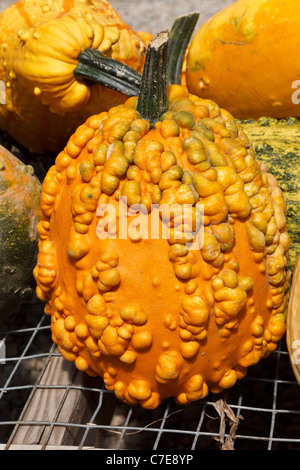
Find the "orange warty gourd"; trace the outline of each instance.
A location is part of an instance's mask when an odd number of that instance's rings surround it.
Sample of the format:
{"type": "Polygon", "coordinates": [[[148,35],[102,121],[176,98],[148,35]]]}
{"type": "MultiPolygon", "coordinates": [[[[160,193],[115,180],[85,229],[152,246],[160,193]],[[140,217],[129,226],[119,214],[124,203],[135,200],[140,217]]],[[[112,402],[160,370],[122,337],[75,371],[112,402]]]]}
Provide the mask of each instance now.
{"type": "Polygon", "coordinates": [[[99,52],[131,67],[138,72],[142,71],[145,56],[146,46],[141,37],[127,25],[106,0],[18,0],[0,14],[0,78],[6,85],[6,103],[0,105],[0,126],[22,145],[34,152],[52,151],[57,153],[66,143],[68,139],[78,126],[92,114],[107,110],[112,106],[124,102],[127,97],[104,86],[74,77],[74,71],[79,61],[78,56],[87,49],[99,52]]]}
{"type": "Polygon", "coordinates": [[[257,118],[264,116],[283,118],[290,116],[300,117],[300,106],[291,100],[294,92],[299,99],[299,94],[293,86],[299,89],[300,65],[300,2],[296,0],[238,0],[209,19],[197,32],[191,42],[187,59],[186,81],[189,91],[201,97],[215,100],[237,118],[257,118]]]}
{"type": "Polygon", "coordinates": [[[247,368],[273,352],[284,333],[289,285],[288,257],[289,239],[286,229],[284,198],[275,178],[256,159],[251,143],[231,114],[219,107],[214,101],[197,98],[181,85],[170,85],[165,92],[159,80],[167,75],[161,59],[165,45],[164,35],[159,35],[149,45],[139,97],[131,97],[123,104],[89,118],[76,131],[49,171],[42,186],[41,207],[43,219],[37,227],[40,237],[38,261],[34,271],[38,296],[46,302],[45,312],[51,316],[52,337],[63,357],[88,374],[102,376],[106,387],[127,403],[155,409],[167,396],[185,404],[230,387],[247,373],[247,368]],[[159,230],[163,228],[163,213],[175,206],[191,206],[191,223],[195,230],[197,209],[204,207],[202,247],[195,249],[190,243],[196,237],[171,217],[168,237],[150,237],[151,218],[156,206],[159,210],[159,230]],[[120,201],[126,197],[129,224],[127,236],[122,239],[120,201]],[[140,222],[132,210],[138,206],[143,208],[144,217],[149,223],[143,235],[132,228],[140,222]],[[116,212],[115,224],[98,210],[104,206],[116,212]],[[157,91],[162,93],[161,106],[156,106],[157,91]]]}

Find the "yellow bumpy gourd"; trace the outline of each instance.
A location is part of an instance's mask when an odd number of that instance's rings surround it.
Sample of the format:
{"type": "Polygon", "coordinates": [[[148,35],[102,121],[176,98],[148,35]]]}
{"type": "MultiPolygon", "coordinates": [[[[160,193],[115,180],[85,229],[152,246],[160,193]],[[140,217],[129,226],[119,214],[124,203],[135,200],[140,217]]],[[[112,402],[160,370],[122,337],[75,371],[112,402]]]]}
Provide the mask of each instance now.
{"type": "Polygon", "coordinates": [[[70,136],[87,117],[101,110],[107,110],[112,106],[124,102],[126,98],[120,93],[110,90],[103,85],[95,84],[91,85],[81,80],[76,79],[73,72],[77,65],[79,54],[88,48],[98,50],[104,54],[128,65],[138,71],[142,71],[146,47],[141,37],[126,24],[106,0],[33,0],[19,0],[0,14],[0,78],[5,84],[6,94],[4,102],[0,106],[0,126],[21,144],[34,152],[52,151],[57,152],[64,146],[70,136]]]}

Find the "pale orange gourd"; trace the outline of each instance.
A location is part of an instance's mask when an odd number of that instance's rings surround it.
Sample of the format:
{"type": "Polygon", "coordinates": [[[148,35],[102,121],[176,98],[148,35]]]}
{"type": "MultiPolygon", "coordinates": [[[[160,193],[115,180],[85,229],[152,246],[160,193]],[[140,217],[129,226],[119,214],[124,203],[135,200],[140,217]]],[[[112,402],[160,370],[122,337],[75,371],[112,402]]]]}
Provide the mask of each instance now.
{"type": "Polygon", "coordinates": [[[300,61],[300,2],[296,0],[238,0],[209,19],[198,31],[191,42],[187,59],[186,81],[189,91],[201,97],[215,100],[237,118],[257,118],[264,116],[283,118],[290,116],[300,116],[299,95],[300,61]]]}
{"type": "MultiPolygon", "coordinates": [[[[40,238],[38,261],[34,271],[39,298],[47,302],[45,310],[51,317],[52,337],[62,355],[87,374],[103,376],[106,387],[127,403],[140,404],[146,408],[156,408],[166,397],[174,397],[177,402],[185,404],[230,387],[247,373],[247,368],[273,352],[284,333],[289,285],[288,257],[289,237],[286,231],[285,204],[281,191],[274,177],[256,161],[251,143],[233,117],[211,100],[204,100],[190,94],[184,86],[172,85],[168,87],[167,110],[152,127],[139,108],[144,96],[129,98],[124,104],[91,117],[79,127],[48,173],[43,184],[41,199],[42,220],[38,227],[40,238]],[[184,231],[182,224],[175,230],[172,224],[167,238],[162,237],[162,209],[172,208],[174,204],[192,206],[193,229],[197,208],[204,207],[203,245],[195,249],[188,244],[196,237],[184,231]],[[138,215],[129,214],[130,228],[123,239],[121,235],[119,200],[126,196],[128,209],[139,203],[145,208],[144,218],[148,223],[146,232],[141,235],[133,227],[138,215]],[[160,208],[159,237],[150,236],[151,219],[155,206],[160,208]],[[117,214],[116,225],[110,223],[105,214],[98,211],[103,204],[117,214]]],[[[156,94],[150,92],[149,104],[156,94]]]]}

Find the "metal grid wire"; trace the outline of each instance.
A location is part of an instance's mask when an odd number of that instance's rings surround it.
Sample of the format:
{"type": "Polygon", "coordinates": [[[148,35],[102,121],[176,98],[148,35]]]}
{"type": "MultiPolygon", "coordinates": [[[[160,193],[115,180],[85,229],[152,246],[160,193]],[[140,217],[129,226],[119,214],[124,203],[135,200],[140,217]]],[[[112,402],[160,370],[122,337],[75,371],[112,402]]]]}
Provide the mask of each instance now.
{"type": "Polygon", "coordinates": [[[29,426],[30,432],[38,426],[46,429],[43,436],[43,442],[34,442],[40,450],[52,447],[55,430],[64,429],[64,439],[60,441],[60,448],[71,440],[73,449],[135,450],[169,450],[177,451],[218,450],[224,448],[239,450],[300,450],[300,391],[293,374],[284,339],[272,355],[249,369],[248,375],[224,394],[213,395],[184,407],[175,404],[173,400],[166,401],[155,410],[145,410],[138,406],[129,406],[116,399],[113,393],[106,390],[101,378],[91,378],[70,365],[68,383],[43,384],[41,380],[51,361],[61,359],[62,368],[66,363],[51,343],[49,319],[43,312],[43,306],[38,303],[23,310],[6,332],[2,332],[0,338],[5,345],[6,353],[5,364],[0,365],[0,444],[2,450],[13,448],[14,437],[22,425],[29,426]],[[60,390],[61,394],[52,420],[24,420],[24,415],[34,392],[47,393],[52,389],[60,390]],[[79,390],[82,394],[88,406],[80,420],[65,421],[60,419],[60,413],[70,394],[79,390]]]}

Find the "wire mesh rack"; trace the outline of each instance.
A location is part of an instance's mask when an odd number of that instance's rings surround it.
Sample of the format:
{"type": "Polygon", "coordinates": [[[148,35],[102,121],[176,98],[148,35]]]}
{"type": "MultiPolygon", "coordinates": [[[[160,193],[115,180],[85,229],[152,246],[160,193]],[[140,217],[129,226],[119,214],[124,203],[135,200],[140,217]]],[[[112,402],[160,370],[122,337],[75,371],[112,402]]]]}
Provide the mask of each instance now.
{"type": "Polygon", "coordinates": [[[0,335],[2,350],[0,370],[0,450],[27,449],[70,449],[83,450],[92,449],[111,450],[192,451],[228,449],[233,450],[300,450],[300,391],[293,374],[284,339],[272,355],[249,369],[248,375],[225,393],[218,395],[210,395],[204,399],[183,407],[168,399],[155,410],[145,410],[138,406],[130,406],[120,402],[112,392],[106,390],[101,378],[92,378],[77,370],[73,365],[62,358],[51,340],[49,317],[43,313],[43,304],[37,303],[26,307],[0,335]]]}

